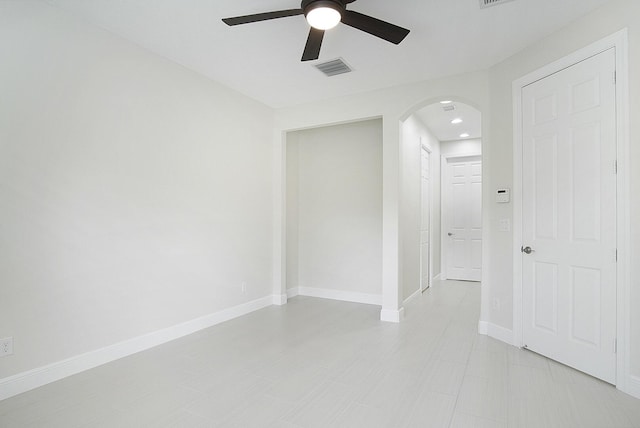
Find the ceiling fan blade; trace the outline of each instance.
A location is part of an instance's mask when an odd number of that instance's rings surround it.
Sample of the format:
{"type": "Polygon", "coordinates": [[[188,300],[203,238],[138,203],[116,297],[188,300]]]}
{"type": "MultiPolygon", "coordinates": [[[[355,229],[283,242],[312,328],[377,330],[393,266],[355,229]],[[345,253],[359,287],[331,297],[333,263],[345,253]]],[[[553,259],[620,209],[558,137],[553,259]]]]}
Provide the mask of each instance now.
{"type": "Polygon", "coordinates": [[[319,58],[320,51],[325,31],[316,29],[311,27],[303,55],[301,60],[306,61],[315,60],[319,58]]]}
{"type": "Polygon", "coordinates": [[[410,30],[406,29],[370,16],[353,11],[347,10],[342,16],[341,22],[347,25],[360,30],[395,44],[399,44],[409,34],[410,30]]]}
{"type": "Polygon", "coordinates": [[[289,9],[287,10],[283,10],[249,15],[227,18],[221,20],[226,24],[232,26],[256,22],[281,18],[292,16],[301,15],[304,13],[302,9],[289,9]]]}

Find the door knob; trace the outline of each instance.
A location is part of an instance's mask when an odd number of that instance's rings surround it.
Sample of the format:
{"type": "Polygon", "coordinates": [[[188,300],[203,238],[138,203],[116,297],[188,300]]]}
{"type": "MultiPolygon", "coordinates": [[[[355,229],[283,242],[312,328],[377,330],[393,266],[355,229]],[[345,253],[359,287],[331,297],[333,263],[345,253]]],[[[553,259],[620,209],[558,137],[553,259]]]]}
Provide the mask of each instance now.
{"type": "Polygon", "coordinates": [[[450,232],[449,231],[448,236],[453,236],[454,234],[450,232]]]}
{"type": "Polygon", "coordinates": [[[535,251],[530,247],[529,246],[525,247],[521,247],[521,252],[525,253],[526,254],[530,254],[535,251]]]}

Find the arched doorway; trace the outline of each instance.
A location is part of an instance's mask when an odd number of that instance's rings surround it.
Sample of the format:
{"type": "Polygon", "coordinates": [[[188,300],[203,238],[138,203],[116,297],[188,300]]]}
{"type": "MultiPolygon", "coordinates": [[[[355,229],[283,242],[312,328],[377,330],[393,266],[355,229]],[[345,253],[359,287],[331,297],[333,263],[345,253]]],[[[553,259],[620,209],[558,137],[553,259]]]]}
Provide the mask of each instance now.
{"type": "Polygon", "coordinates": [[[482,269],[482,199],[482,114],[476,107],[463,101],[455,101],[444,97],[438,100],[432,100],[414,108],[401,123],[402,166],[401,171],[401,215],[402,219],[401,278],[402,293],[405,301],[420,294],[433,283],[447,278],[480,282],[482,269]]]}

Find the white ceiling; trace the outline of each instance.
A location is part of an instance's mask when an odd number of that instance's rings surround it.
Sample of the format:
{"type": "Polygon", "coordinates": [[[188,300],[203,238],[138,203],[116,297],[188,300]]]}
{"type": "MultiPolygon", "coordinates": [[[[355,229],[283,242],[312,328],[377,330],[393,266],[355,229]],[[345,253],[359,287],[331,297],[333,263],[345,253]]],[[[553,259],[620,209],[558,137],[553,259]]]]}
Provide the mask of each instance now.
{"type": "Polygon", "coordinates": [[[481,138],[481,112],[471,106],[461,103],[453,102],[447,105],[456,107],[451,111],[444,111],[444,105],[438,103],[427,106],[416,112],[416,116],[422,121],[439,141],[452,141],[466,139],[474,139],[481,138]],[[454,124],[450,123],[455,119],[461,119],[462,123],[454,124]],[[461,137],[461,133],[468,133],[469,137],[461,137]]]}
{"type": "Polygon", "coordinates": [[[233,27],[226,26],[220,18],[299,7],[299,0],[45,0],[50,3],[111,31],[147,49],[237,90],[272,107],[281,107],[488,68],[610,0],[517,0],[480,10],[479,0],[359,0],[349,5],[349,9],[370,15],[410,29],[410,35],[397,46],[342,24],[326,33],[319,61],[301,64],[300,59],[309,31],[304,16],[298,16],[233,27]],[[340,57],[355,69],[353,73],[328,78],[312,67],[313,63],[326,61],[340,57]]]}

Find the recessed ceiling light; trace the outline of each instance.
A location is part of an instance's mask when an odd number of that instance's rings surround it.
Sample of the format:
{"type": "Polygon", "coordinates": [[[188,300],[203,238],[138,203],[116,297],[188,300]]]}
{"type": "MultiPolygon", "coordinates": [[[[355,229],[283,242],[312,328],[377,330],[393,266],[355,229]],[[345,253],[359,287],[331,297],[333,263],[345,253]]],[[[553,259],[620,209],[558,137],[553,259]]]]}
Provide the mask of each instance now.
{"type": "Polygon", "coordinates": [[[456,118],[451,121],[452,124],[459,124],[463,122],[464,121],[460,118],[456,118]]]}
{"type": "Polygon", "coordinates": [[[450,100],[444,100],[439,102],[441,103],[439,104],[450,104],[453,102],[450,100]]]}
{"type": "Polygon", "coordinates": [[[467,138],[471,135],[467,133],[462,133],[461,135],[460,133],[460,138],[467,138]]]}

